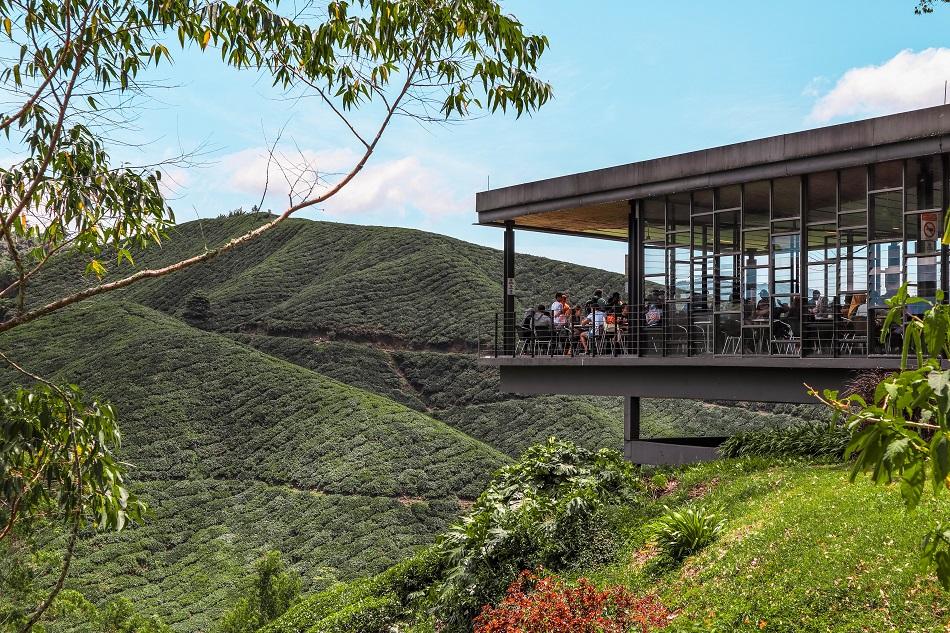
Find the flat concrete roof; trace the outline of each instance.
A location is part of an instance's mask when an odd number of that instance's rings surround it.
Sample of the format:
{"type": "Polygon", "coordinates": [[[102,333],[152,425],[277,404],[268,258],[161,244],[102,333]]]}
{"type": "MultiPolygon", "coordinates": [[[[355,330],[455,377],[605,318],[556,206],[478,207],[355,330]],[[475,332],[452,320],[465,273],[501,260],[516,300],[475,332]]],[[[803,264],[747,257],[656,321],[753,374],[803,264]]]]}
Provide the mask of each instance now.
{"type": "Polygon", "coordinates": [[[744,142],[479,192],[475,196],[479,224],[497,224],[514,219],[521,228],[571,233],[571,227],[564,221],[563,212],[572,211],[591,218],[596,224],[585,234],[613,239],[625,237],[627,224],[619,217],[627,200],[777,177],[802,174],[950,151],[950,104],[744,142]]]}

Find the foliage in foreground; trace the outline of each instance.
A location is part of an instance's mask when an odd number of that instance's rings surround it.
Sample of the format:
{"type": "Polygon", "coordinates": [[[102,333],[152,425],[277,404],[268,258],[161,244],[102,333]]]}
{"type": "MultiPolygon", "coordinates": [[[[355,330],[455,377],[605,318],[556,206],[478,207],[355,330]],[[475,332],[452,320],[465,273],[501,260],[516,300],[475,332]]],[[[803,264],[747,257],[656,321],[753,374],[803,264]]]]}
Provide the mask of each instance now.
{"type": "Polygon", "coordinates": [[[448,531],[438,543],[448,569],[444,579],[433,588],[437,616],[451,630],[467,630],[474,615],[482,605],[495,602],[521,571],[541,566],[554,571],[567,569],[578,561],[586,545],[595,542],[593,535],[608,527],[604,510],[613,504],[634,503],[643,486],[634,475],[631,464],[617,451],[603,449],[595,453],[551,437],[546,443],[530,447],[515,464],[502,468],[476,502],[470,514],[448,531]]]}
{"type": "Polygon", "coordinates": [[[666,513],[654,523],[655,539],[658,546],[665,554],[675,561],[679,561],[697,552],[715,541],[723,531],[725,520],[701,508],[690,507],[680,510],[673,510],[666,506],[666,513]]]}
{"type": "Polygon", "coordinates": [[[797,457],[824,460],[841,460],[851,439],[852,432],[847,426],[825,422],[816,421],[797,423],[789,426],[737,433],[726,440],[719,448],[722,457],[733,458],[750,456],[771,457],[797,457]]]}
{"type": "Polygon", "coordinates": [[[666,626],[670,613],[655,596],[639,598],[623,587],[598,588],[582,577],[572,586],[553,576],[540,577],[526,570],[510,585],[502,602],[497,606],[486,605],[474,621],[474,633],[646,633],[666,626]]]}
{"type": "MultiPolygon", "coordinates": [[[[821,396],[811,390],[840,417],[845,417],[849,428],[855,434],[844,455],[855,457],[851,480],[865,472],[877,483],[899,482],[900,493],[908,509],[912,509],[920,503],[929,482],[935,497],[950,485],[950,371],[943,368],[943,359],[950,357],[950,305],[943,302],[943,292],[938,290],[935,304],[923,298],[910,298],[906,283],[887,303],[890,309],[881,330],[882,342],[894,327],[904,327],[901,371],[888,376],[879,383],[870,402],[858,394],[842,397],[830,389],[821,396]],[[925,308],[920,316],[908,313],[908,306],[921,306],[925,308]],[[908,358],[913,354],[917,365],[913,368],[908,367],[908,358]]],[[[950,590],[950,521],[937,524],[922,541],[921,562],[935,568],[940,582],[945,589],[950,590]]]]}
{"type": "Polygon", "coordinates": [[[252,633],[280,616],[299,599],[301,582],[298,573],[288,569],[279,552],[271,551],[255,563],[255,573],[249,594],[241,598],[213,629],[214,633],[252,633]]]}
{"type": "Polygon", "coordinates": [[[852,633],[856,631],[943,631],[950,620],[950,602],[931,576],[922,575],[916,565],[918,540],[934,519],[950,512],[950,498],[923,500],[915,512],[906,515],[894,491],[859,480],[849,487],[847,470],[844,466],[747,458],[693,465],[668,471],[671,484],[660,498],[626,521],[632,536],[610,565],[585,568],[578,572],[601,586],[623,585],[638,595],[657,593],[665,605],[678,613],[670,628],[676,631],[731,633],[766,630],[778,633],[852,633]],[[652,544],[651,516],[665,505],[677,511],[701,502],[729,519],[721,537],[677,566],[657,556],[652,544]]]}
{"type": "Polygon", "coordinates": [[[501,469],[475,503],[469,515],[448,530],[435,546],[375,577],[332,588],[306,600],[263,630],[269,633],[348,630],[331,626],[334,617],[360,623],[360,631],[386,631],[399,622],[427,622],[443,631],[471,631],[472,619],[482,606],[499,601],[522,570],[541,566],[557,572],[608,560],[618,545],[612,540],[618,533],[608,510],[618,505],[635,503],[644,488],[620,453],[605,449],[595,453],[552,438],[527,450],[517,463],[501,469]]]}

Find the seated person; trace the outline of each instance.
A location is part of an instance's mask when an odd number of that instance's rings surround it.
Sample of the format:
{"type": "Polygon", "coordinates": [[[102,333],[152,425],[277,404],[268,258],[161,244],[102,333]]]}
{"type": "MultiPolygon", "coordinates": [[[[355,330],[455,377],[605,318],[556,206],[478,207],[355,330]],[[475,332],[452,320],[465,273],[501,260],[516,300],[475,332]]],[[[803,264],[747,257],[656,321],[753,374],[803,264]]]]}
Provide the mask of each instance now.
{"type": "Polygon", "coordinates": [[[589,342],[590,337],[599,335],[603,331],[605,320],[605,315],[601,305],[593,304],[591,311],[580,324],[588,328],[581,331],[579,338],[584,354],[588,353],[590,349],[589,342]]]}
{"type": "Polygon", "coordinates": [[[827,299],[823,296],[819,290],[813,290],[812,297],[811,306],[809,309],[810,314],[811,314],[817,318],[826,318],[828,312],[827,299]]]}
{"type": "Polygon", "coordinates": [[[535,310],[534,321],[534,326],[535,330],[541,329],[545,329],[549,330],[552,329],[552,320],[545,310],[543,305],[539,305],[535,310]]]}
{"type": "Polygon", "coordinates": [[[755,307],[752,314],[752,319],[767,319],[769,318],[772,302],[768,290],[762,289],[759,293],[760,298],[755,307]]]}
{"type": "Polygon", "coordinates": [[[565,310],[570,308],[566,303],[566,294],[558,291],[555,295],[555,299],[550,308],[551,315],[555,326],[562,327],[566,322],[567,317],[565,310]]]}

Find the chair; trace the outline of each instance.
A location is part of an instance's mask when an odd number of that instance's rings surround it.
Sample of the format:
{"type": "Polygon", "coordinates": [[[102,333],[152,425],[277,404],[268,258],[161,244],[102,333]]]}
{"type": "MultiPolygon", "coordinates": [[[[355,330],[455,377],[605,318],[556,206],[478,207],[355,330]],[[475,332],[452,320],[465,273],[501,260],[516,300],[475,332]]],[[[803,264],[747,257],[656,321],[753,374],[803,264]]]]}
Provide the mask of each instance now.
{"type": "Polygon", "coordinates": [[[722,354],[724,355],[728,354],[737,355],[739,352],[741,337],[738,335],[729,334],[724,331],[720,333],[725,336],[722,354]]]}
{"type": "Polygon", "coordinates": [[[777,354],[792,355],[796,353],[801,341],[800,336],[795,336],[794,331],[791,325],[784,321],[776,320],[774,323],[773,337],[772,344],[777,354]]]}
{"type": "Polygon", "coordinates": [[[549,354],[551,350],[553,335],[552,329],[548,327],[539,327],[534,329],[534,339],[532,355],[544,353],[545,354],[549,354]]]}

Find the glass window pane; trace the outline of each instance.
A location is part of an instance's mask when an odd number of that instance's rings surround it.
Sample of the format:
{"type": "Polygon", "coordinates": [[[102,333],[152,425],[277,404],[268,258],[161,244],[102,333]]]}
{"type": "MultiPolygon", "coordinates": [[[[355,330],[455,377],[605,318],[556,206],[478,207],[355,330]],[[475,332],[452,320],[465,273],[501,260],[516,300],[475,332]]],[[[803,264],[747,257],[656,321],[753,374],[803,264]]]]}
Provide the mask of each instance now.
{"type": "Polygon", "coordinates": [[[903,179],[903,165],[902,161],[897,160],[871,165],[869,169],[870,190],[878,190],[882,189],[902,187],[903,179]]]}
{"type": "Polygon", "coordinates": [[[689,230],[690,204],[690,196],[686,193],[675,194],[668,197],[668,230],[673,231],[678,231],[689,230]]]}
{"type": "MultiPolygon", "coordinates": [[[[906,261],[907,268],[906,273],[906,280],[910,286],[911,294],[934,300],[939,281],[939,260],[936,255],[920,257],[909,257],[906,261]]],[[[925,306],[917,306],[917,311],[923,311],[925,306]]],[[[914,308],[913,304],[910,308],[914,308]]]]}
{"type": "Polygon", "coordinates": [[[770,185],[768,181],[761,181],[744,185],[743,192],[743,222],[745,228],[756,227],[767,227],[769,222],[770,214],[770,185]]]}
{"type": "Polygon", "coordinates": [[[744,265],[749,266],[768,266],[769,242],[769,234],[768,230],[754,230],[743,232],[743,251],[744,265]]]}
{"type": "Polygon", "coordinates": [[[644,249],[644,275],[665,275],[666,270],[665,263],[665,249],[661,247],[646,245],[644,249]]]}
{"type": "Polygon", "coordinates": [[[863,231],[844,230],[839,232],[839,250],[840,258],[838,270],[838,289],[840,294],[866,289],[867,275],[867,234],[863,231]]]}
{"type": "Polygon", "coordinates": [[[658,199],[648,199],[642,201],[644,236],[645,241],[665,241],[665,203],[663,198],[658,199]]]}
{"type": "Polygon", "coordinates": [[[739,185],[734,185],[730,186],[717,188],[717,200],[716,209],[731,209],[740,207],[741,197],[741,189],[739,185]]]}
{"type": "Polygon", "coordinates": [[[773,180],[773,196],[772,201],[773,215],[773,219],[799,217],[800,211],[800,179],[797,177],[789,177],[773,180]]]}
{"type": "Polygon", "coordinates": [[[692,276],[693,287],[691,300],[694,313],[698,311],[708,311],[711,307],[710,302],[714,294],[714,281],[713,258],[700,258],[693,261],[692,276]]]}
{"type": "Polygon", "coordinates": [[[848,211],[865,210],[867,205],[867,178],[866,169],[864,166],[842,170],[839,175],[840,179],[839,189],[840,203],[840,210],[843,212],[848,211]]]}
{"type": "Polygon", "coordinates": [[[806,215],[807,222],[824,221],[834,221],[836,217],[837,195],[836,188],[837,176],[834,171],[808,175],[806,184],[807,188],[806,215]]]}
{"type": "Polygon", "coordinates": [[[766,268],[745,268],[743,271],[743,300],[746,306],[755,306],[762,291],[768,292],[769,282],[769,270],[766,268]]]}
{"type": "Polygon", "coordinates": [[[862,227],[866,225],[866,212],[862,209],[861,211],[839,214],[838,221],[839,227],[862,227]]]}
{"type": "Polygon", "coordinates": [[[821,310],[827,308],[827,298],[834,294],[836,283],[836,265],[823,264],[809,266],[807,271],[808,277],[807,281],[809,306],[821,310]],[[822,302],[823,297],[826,301],[822,302]],[[818,295],[814,295],[817,291],[818,295]]]}
{"type": "Polygon", "coordinates": [[[872,306],[883,305],[883,300],[896,294],[902,282],[902,242],[879,243],[870,245],[870,266],[868,278],[868,303],[872,306]]]}
{"type": "Polygon", "coordinates": [[[814,263],[829,260],[833,260],[837,255],[837,231],[834,224],[812,226],[807,229],[808,245],[808,259],[809,263],[814,263]]]}
{"type": "Polygon", "coordinates": [[[772,232],[780,232],[797,231],[800,227],[800,220],[796,219],[788,219],[784,220],[776,221],[772,223],[772,232]]]}
{"type": "Polygon", "coordinates": [[[717,310],[728,311],[737,311],[739,308],[739,298],[740,292],[738,276],[738,267],[737,256],[731,255],[717,258],[718,272],[716,296],[717,300],[717,310]]]}
{"type": "Polygon", "coordinates": [[[737,250],[739,246],[739,215],[738,211],[727,211],[716,213],[717,246],[719,252],[731,252],[737,250]]]}
{"type": "Polygon", "coordinates": [[[688,250],[680,248],[668,249],[667,278],[667,297],[673,300],[682,300],[688,298],[690,293],[691,281],[691,273],[690,264],[688,258],[688,250]]]}
{"type": "Polygon", "coordinates": [[[693,214],[700,213],[710,212],[714,210],[714,194],[712,189],[693,192],[693,206],[692,208],[693,214]]]}
{"type": "Polygon", "coordinates": [[[902,193],[898,191],[887,192],[870,196],[870,208],[869,212],[871,239],[902,239],[902,193]]]}
{"type": "Polygon", "coordinates": [[[905,190],[907,211],[943,208],[943,177],[942,160],[940,156],[932,156],[907,160],[906,168],[906,179],[905,190]]]}
{"type": "Polygon", "coordinates": [[[713,216],[711,213],[693,217],[693,241],[694,257],[698,256],[711,255],[713,251],[714,242],[713,225],[713,216]]]}

